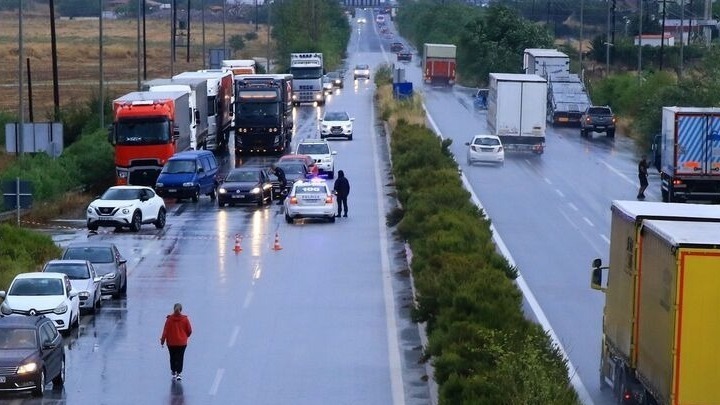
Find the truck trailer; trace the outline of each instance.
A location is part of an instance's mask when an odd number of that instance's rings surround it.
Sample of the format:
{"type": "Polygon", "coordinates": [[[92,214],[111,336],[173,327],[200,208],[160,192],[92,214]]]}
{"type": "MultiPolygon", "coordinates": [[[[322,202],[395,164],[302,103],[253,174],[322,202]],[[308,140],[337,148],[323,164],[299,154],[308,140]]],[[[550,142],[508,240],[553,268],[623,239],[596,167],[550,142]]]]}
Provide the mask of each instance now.
{"type": "Polygon", "coordinates": [[[222,70],[231,71],[234,75],[249,74],[253,74],[257,73],[256,65],[256,61],[253,59],[234,59],[230,60],[222,60],[222,70]]]}
{"type": "Polygon", "coordinates": [[[425,43],[423,49],[423,56],[422,63],[423,79],[426,84],[440,84],[448,86],[453,86],[456,78],[456,46],[449,44],[433,44],[425,43]]]}
{"type": "Polygon", "coordinates": [[[189,110],[189,93],[183,92],[131,92],[113,101],[113,123],[108,135],[109,142],[115,147],[116,183],[120,185],[139,185],[154,186],[161,170],[169,158],[177,152],[190,149],[191,141],[191,134],[189,110]]]}
{"type": "Polygon", "coordinates": [[[324,63],[322,53],[292,53],[290,56],[290,72],[293,76],[292,91],[292,100],[295,105],[303,103],[317,103],[317,105],[325,105],[325,92],[323,88],[324,63]]]}
{"type": "Polygon", "coordinates": [[[591,104],[591,102],[584,85],[578,75],[567,73],[556,73],[547,75],[548,83],[548,122],[554,125],[580,125],[581,118],[583,114],[591,104]]]}
{"type": "MultiPolygon", "coordinates": [[[[651,384],[648,376],[657,374],[640,365],[639,358],[650,348],[657,350],[659,336],[656,331],[642,327],[644,317],[655,316],[657,293],[644,291],[649,284],[658,289],[663,279],[669,280],[670,274],[661,274],[656,262],[648,257],[661,257],[666,253],[665,248],[658,250],[658,245],[649,242],[646,226],[649,222],[677,222],[687,224],[690,229],[694,226],[701,227],[708,222],[720,227],[720,207],[692,204],[666,204],[658,202],[613,201],[611,209],[610,259],[608,267],[603,267],[601,259],[594,259],[591,283],[593,289],[604,291],[606,295],[602,329],[603,335],[601,344],[600,377],[601,389],[610,388],[619,404],[688,404],[693,402],[669,402],[667,393],[659,394],[655,382],[651,384]],[[603,283],[603,273],[606,269],[607,281],[603,283]]],[[[695,403],[719,404],[720,402],[694,402],[695,403]]]]}
{"type": "Polygon", "coordinates": [[[173,79],[202,79],[207,81],[207,102],[208,132],[206,146],[208,150],[219,151],[226,150],[229,144],[229,135],[232,129],[233,118],[234,92],[233,88],[234,84],[232,72],[219,70],[204,70],[206,71],[188,72],[184,72],[173,77],[173,79]]]}
{"type": "Polygon", "coordinates": [[[705,201],[715,203],[720,202],[720,108],[672,107],[664,107],[662,112],[661,165],[661,191],[663,202],[705,201]]]}
{"type": "Polygon", "coordinates": [[[536,74],[540,76],[548,78],[550,74],[570,74],[570,58],[565,53],[552,49],[529,48],[524,50],[523,63],[523,70],[525,74],[536,74]]]}
{"type": "Polygon", "coordinates": [[[270,74],[266,75],[240,75],[235,77],[235,92],[236,96],[235,109],[236,124],[235,131],[235,154],[263,152],[283,153],[290,142],[292,137],[293,123],[292,110],[293,76],[289,74],[270,74]]]}
{"type": "Polygon", "coordinates": [[[499,73],[490,73],[490,85],[487,103],[488,107],[487,118],[488,126],[500,139],[506,149],[528,150],[541,155],[544,151],[545,141],[547,98],[547,87],[546,78],[536,75],[499,73]]]}

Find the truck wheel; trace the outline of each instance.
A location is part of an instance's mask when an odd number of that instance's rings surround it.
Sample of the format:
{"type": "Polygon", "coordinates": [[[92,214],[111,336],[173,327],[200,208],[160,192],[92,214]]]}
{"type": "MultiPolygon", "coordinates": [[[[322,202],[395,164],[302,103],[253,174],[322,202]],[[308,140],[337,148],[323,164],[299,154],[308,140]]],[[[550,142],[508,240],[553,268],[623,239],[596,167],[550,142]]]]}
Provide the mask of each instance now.
{"type": "Polygon", "coordinates": [[[606,135],[609,138],[614,138],[615,136],[615,130],[613,129],[611,130],[607,130],[606,135]]]}

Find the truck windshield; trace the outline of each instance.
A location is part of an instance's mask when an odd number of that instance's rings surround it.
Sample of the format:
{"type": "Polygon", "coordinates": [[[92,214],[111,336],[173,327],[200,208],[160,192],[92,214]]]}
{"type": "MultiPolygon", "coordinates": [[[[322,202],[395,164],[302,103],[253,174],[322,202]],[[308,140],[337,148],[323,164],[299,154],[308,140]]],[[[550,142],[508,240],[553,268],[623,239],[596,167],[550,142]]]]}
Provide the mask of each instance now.
{"type": "Polygon", "coordinates": [[[271,124],[277,122],[279,114],[279,103],[237,103],[237,118],[239,123],[267,123],[271,124]]]}
{"type": "Polygon", "coordinates": [[[303,67],[301,68],[291,68],[291,73],[295,80],[300,79],[317,79],[323,76],[322,67],[303,67]]]}
{"type": "Polygon", "coordinates": [[[119,145],[139,145],[166,144],[170,142],[170,136],[169,121],[162,119],[123,120],[118,122],[116,126],[116,143],[119,145]]]}

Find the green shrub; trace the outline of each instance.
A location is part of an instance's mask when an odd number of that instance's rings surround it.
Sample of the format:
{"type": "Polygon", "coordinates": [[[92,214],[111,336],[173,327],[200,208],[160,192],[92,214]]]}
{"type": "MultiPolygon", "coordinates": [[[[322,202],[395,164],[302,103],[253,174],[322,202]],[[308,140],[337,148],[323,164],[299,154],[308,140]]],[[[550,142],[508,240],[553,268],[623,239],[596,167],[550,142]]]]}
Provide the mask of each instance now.
{"type": "Polygon", "coordinates": [[[241,35],[235,34],[237,35],[233,35],[229,38],[228,42],[232,50],[235,52],[239,51],[245,48],[245,40],[244,40],[242,35],[241,35]]]}
{"type": "Polygon", "coordinates": [[[39,270],[41,265],[51,259],[59,257],[60,253],[60,249],[55,245],[50,237],[44,234],[21,228],[12,225],[0,223],[0,289],[6,290],[13,278],[19,273],[39,270]]]}
{"type": "Polygon", "coordinates": [[[258,35],[257,32],[253,31],[251,31],[244,34],[244,39],[247,41],[251,41],[256,40],[258,39],[258,35]]]}

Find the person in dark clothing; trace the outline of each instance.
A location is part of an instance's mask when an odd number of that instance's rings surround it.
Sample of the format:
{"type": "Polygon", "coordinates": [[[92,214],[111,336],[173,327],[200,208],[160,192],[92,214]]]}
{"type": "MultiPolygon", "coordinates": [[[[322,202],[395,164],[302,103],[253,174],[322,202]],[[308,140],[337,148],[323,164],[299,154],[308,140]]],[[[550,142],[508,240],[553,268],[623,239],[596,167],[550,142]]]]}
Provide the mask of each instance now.
{"type": "Polygon", "coordinates": [[[343,170],[339,170],[337,178],[334,182],[334,191],[337,197],[338,203],[338,211],[336,217],[340,217],[343,210],[344,210],[344,217],[348,217],[348,210],[347,199],[350,192],[350,185],[348,180],[345,176],[343,170]]]}
{"type": "Polygon", "coordinates": [[[644,192],[648,186],[648,172],[649,164],[645,155],[643,155],[641,160],[638,165],[638,176],[640,184],[640,188],[636,199],[645,199],[644,192]]]}
{"type": "Polygon", "coordinates": [[[287,181],[285,173],[283,169],[275,164],[271,164],[271,169],[272,173],[278,178],[279,186],[279,194],[280,192],[279,198],[278,205],[282,205],[286,195],[287,181]]]}
{"type": "Polygon", "coordinates": [[[182,305],[176,302],[173,309],[173,314],[167,316],[162,335],[160,339],[161,347],[167,342],[168,349],[170,357],[170,365],[173,379],[178,381],[182,380],[181,374],[183,370],[184,356],[188,341],[188,339],[192,333],[192,328],[188,317],[182,314],[182,305]]]}

